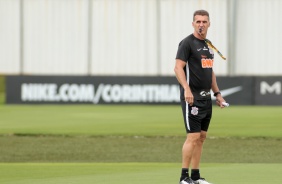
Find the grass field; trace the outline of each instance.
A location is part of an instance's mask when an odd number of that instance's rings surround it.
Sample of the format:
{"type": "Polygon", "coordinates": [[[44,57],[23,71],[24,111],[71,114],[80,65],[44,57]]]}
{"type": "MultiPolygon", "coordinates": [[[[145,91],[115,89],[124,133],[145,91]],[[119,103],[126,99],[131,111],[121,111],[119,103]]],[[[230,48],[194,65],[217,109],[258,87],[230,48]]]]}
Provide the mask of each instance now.
{"type": "Polygon", "coordinates": [[[0,104],[4,104],[5,98],[5,77],[1,75],[0,76],[0,104]]]}
{"type": "MultiPolygon", "coordinates": [[[[179,176],[181,147],[185,137],[181,111],[179,106],[135,105],[114,105],[110,106],[94,105],[64,105],[60,106],[52,105],[0,105],[0,184],[31,184],[36,183],[47,184],[98,183],[109,184],[113,182],[119,184],[135,183],[162,184],[177,183],[179,176]]],[[[281,173],[282,169],[282,112],[282,107],[229,106],[229,108],[221,109],[214,106],[214,114],[209,133],[204,149],[201,173],[209,180],[216,184],[236,183],[245,184],[253,184],[271,182],[279,183],[282,179],[281,173]]]]}
{"type": "MultiPolygon", "coordinates": [[[[0,126],[1,124],[0,134],[22,134],[26,135],[31,134],[60,135],[82,135],[105,136],[185,136],[183,120],[181,110],[179,106],[166,106],[146,105],[141,106],[125,105],[102,106],[82,105],[76,105],[70,106],[64,105],[60,106],[50,105],[2,105],[0,108],[0,126]]],[[[250,106],[232,106],[229,108],[222,109],[215,107],[212,121],[209,132],[209,136],[214,137],[272,137],[281,138],[281,133],[282,107],[250,106]]]]}
{"type": "MultiPolygon", "coordinates": [[[[176,178],[179,178],[179,164],[171,163],[121,163],[117,164],[105,163],[76,164],[68,163],[57,163],[23,164],[0,164],[0,183],[5,184],[76,184],[80,183],[85,184],[110,184],[114,183],[121,184],[165,184],[177,183],[176,178]]],[[[203,164],[201,173],[212,180],[213,183],[220,184],[252,184],[275,183],[281,183],[281,164],[203,164]]]]}

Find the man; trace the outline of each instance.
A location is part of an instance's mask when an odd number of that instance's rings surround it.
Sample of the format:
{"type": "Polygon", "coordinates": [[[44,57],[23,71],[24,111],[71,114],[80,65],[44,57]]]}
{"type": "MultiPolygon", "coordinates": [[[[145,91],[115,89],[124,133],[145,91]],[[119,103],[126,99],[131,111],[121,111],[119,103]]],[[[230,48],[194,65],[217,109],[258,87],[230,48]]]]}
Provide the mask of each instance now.
{"type": "Polygon", "coordinates": [[[180,85],[180,96],[184,120],[187,136],[182,149],[182,168],[180,180],[180,184],[210,184],[205,179],[200,176],[199,165],[200,167],[200,160],[204,141],[206,137],[209,125],[212,115],[212,103],[210,90],[213,90],[217,105],[224,109],[223,101],[225,102],[221,95],[216,81],[216,77],[212,69],[214,58],[213,50],[205,43],[204,38],[206,38],[207,32],[210,25],[209,14],[206,10],[199,10],[194,12],[192,25],[194,29],[194,32],[181,41],[179,45],[176,58],[176,62],[174,70],[178,81],[180,85]],[[191,178],[189,175],[189,168],[191,165],[191,178]]]}

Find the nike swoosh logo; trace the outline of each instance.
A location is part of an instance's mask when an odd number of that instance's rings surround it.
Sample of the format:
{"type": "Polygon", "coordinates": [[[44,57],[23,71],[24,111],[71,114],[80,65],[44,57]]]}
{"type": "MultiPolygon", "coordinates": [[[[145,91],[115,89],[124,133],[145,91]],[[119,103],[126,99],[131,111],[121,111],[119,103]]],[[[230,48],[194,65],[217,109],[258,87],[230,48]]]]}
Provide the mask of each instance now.
{"type": "MultiPolygon", "coordinates": [[[[244,88],[241,86],[236,86],[238,87],[228,88],[230,89],[221,90],[221,93],[222,97],[225,97],[233,94],[238,92],[242,90],[244,88]]],[[[213,96],[213,92],[212,95],[212,100],[214,100],[217,98],[213,96]]]]}
{"type": "Polygon", "coordinates": [[[199,51],[203,49],[201,48],[199,49],[196,50],[199,51]]]}

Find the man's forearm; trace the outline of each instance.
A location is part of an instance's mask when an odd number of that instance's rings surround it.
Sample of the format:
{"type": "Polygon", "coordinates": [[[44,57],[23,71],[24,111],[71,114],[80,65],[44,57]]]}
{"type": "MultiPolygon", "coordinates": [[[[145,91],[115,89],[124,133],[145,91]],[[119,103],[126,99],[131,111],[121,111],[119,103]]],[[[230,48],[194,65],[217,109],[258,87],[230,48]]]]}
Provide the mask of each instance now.
{"type": "Polygon", "coordinates": [[[212,91],[215,92],[219,92],[220,91],[218,85],[217,84],[216,77],[213,71],[212,74],[212,84],[211,88],[212,86],[212,91]]]}

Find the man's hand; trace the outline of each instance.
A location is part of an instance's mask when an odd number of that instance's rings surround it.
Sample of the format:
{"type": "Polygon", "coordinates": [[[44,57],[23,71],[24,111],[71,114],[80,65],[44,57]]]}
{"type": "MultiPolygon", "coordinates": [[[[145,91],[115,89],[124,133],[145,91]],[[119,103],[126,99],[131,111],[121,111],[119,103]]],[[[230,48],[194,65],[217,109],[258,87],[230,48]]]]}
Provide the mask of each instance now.
{"type": "Polygon", "coordinates": [[[226,102],[221,95],[222,94],[218,94],[216,97],[216,103],[219,107],[224,108],[225,106],[221,103],[226,102]]]}
{"type": "Polygon", "coordinates": [[[185,101],[188,102],[189,105],[192,106],[194,102],[194,97],[190,89],[188,88],[184,90],[184,93],[185,101]]]}

